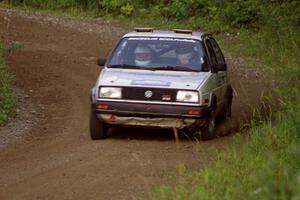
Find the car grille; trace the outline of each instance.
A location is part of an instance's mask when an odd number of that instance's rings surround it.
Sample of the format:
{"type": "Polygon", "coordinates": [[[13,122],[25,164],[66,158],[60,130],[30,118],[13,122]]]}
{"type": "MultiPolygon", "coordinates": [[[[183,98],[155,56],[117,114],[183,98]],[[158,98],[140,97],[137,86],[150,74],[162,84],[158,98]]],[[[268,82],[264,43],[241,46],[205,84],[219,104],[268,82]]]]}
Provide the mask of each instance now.
{"type": "Polygon", "coordinates": [[[176,101],[177,90],[175,89],[171,89],[151,88],[145,88],[129,87],[125,87],[123,88],[122,89],[122,98],[128,100],[134,100],[153,101],[161,101],[172,102],[176,101]]]}

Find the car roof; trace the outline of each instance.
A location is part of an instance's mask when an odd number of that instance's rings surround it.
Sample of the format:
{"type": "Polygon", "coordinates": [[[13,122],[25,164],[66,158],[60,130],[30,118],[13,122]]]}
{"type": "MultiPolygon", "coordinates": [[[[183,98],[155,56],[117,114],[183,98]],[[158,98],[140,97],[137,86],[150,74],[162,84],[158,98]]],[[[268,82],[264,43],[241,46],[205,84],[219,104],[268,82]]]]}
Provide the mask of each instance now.
{"type": "Polygon", "coordinates": [[[202,37],[207,33],[188,30],[186,30],[176,29],[172,31],[168,30],[154,30],[150,28],[149,29],[145,28],[146,29],[142,28],[143,29],[137,29],[124,35],[122,38],[129,37],[163,37],[180,38],[191,39],[202,40],[202,37]]]}

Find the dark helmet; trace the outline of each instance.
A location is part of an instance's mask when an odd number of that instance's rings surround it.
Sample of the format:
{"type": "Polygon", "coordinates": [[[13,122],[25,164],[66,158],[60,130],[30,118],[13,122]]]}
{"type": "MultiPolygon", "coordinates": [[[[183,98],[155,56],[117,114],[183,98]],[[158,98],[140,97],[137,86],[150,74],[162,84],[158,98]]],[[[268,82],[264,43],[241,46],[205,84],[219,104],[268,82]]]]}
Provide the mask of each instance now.
{"type": "Polygon", "coordinates": [[[177,56],[178,58],[181,63],[186,64],[187,64],[194,55],[194,48],[191,46],[181,46],[176,50],[177,56]]]}

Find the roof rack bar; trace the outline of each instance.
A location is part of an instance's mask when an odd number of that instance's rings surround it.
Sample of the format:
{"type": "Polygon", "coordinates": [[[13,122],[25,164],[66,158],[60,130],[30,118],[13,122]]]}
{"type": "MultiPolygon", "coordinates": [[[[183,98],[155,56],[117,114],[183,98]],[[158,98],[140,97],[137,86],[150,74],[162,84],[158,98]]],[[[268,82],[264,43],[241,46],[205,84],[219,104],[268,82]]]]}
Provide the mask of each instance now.
{"type": "Polygon", "coordinates": [[[191,30],[177,29],[172,30],[176,33],[181,34],[191,34],[194,32],[191,30]]]}
{"type": "Polygon", "coordinates": [[[153,32],[153,28],[135,28],[135,31],[138,32],[153,32]]]}

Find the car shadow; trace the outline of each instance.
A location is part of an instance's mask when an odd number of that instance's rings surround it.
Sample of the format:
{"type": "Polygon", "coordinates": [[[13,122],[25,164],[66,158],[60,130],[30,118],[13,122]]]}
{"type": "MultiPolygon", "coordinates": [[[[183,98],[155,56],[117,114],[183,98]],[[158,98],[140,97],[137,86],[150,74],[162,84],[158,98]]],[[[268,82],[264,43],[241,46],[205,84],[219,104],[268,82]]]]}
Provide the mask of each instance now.
{"type": "MultiPolygon", "coordinates": [[[[169,141],[173,140],[176,141],[176,139],[174,133],[172,129],[161,129],[143,128],[139,128],[133,127],[135,128],[119,127],[113,127],[109,129],[108,138],[112,139],[121,140],[146,140],[165,141],[169,141]]],[[[193,140],[190,137],[182,131],[178,131],[178,140],[183,141],[193,140]]]]}
{"type": "MultiPolygon", "coordinates": [[[[176,141],[175,135],[172,129],[147,128],[131,127],[130,128],[126,127],[110,127],[108,134],[108,138],[112,139],[121,140],[142,140],[165,141],[172,141],[170,140],[176,141]]],[[[212,140],[215,140],[221,137],[227,136],[231,134],[239,131],[239,120],[234,117],[223,121],[217,121],[216,128],[216,132],[217,136],[212,140]]],[[[197,141],[200,139],[195,138],[192,133],[186,130],[178,130],[178,141],[197,141]]]]}

